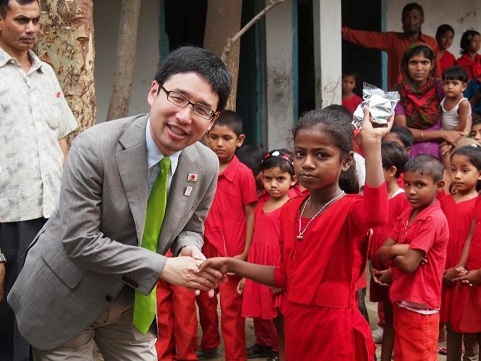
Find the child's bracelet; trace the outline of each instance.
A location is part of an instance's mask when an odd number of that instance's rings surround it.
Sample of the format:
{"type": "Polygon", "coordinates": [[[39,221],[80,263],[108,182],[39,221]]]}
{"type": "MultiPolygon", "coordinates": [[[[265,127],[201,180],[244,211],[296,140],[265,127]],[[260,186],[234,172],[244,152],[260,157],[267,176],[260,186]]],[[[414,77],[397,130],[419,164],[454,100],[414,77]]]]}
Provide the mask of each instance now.
{"type": "Polygon", "coordinates": [[[421,140],[425,141],[424,140],[424,133],[425,132],[421,131],[421,140]]]}

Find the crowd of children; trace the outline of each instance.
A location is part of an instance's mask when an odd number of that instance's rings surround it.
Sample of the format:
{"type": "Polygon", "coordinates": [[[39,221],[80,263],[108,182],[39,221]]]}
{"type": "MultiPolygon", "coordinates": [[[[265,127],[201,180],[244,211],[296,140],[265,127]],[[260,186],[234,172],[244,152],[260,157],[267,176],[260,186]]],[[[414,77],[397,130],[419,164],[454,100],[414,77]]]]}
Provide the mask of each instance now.
{"type": "Polygon", "coordinates": [[[481,341],[481,281],[481,202],[478,196],[481,183],[481,84],[481,35],[473,30],[466,31],[461,38],[461,56],[458,60],[447,50],[453,42],[454,29],[445,23],[437,29],[438,57],[426,43],[414,43],[407,48],[401,61],[399,83],[395,86],[402,98],[387,127],[373,127],[366,107],[361,133],[352,131],[351,115],[363,100],[354,92],[359,85],[359,76],[353,71],[344,71],[342,78],[342,104],[307,112],[296,122],[292,132],[293,148],[265,151],[259,146],[243,145],[242,121],[236,112],[223,111],[205,137],[205,144],[219,156],[218,189],[206,221],[203,252],[208,259],[200,268],[212,266],[228,274],[227,281],[219,286],[213,299],[204,292],[197,296],[160,281],[157,288],[159,335],[157,346],[158,360],[191,360],[212,358],[218,355],[222,335],[226,361],[233,361],[264,357],[268,360],[350,360],[371,361],[375,359],[375,346],[366,315],[361,314],[364,298],[366,260],[370,276],[370,300],[378,303],[382,338],[381,361],[437,360],[438,338],[445,326],[447,334],[446,351],[448,361],[478,360],[481,341]],[[253,318],[255,343],[246,346],[245,317],[253,318]],[[438,61],[442,69],[442,80],[434,76],[433,69],[438,61]],[[197,340],[197,323],[201,326],[201,339],[197,340]],[[220,336],[219,332],[218,305],[220,300],[220,336]],[[427,152],[423,142],[435,151],[427,152]]]}

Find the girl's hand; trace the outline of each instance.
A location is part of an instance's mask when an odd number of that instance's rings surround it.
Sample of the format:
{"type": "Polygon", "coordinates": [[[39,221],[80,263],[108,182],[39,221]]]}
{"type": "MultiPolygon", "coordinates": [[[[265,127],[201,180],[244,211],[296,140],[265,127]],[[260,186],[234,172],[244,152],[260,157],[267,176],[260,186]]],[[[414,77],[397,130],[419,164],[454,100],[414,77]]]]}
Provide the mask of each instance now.
{"type": "Polygon", "coordinates": [[[276,295],[280,294],[284,292],[284,289],[275,287],[270,287],[271,290],[274,295],[276,295]]]}
{"type": "Polygon", "coordinates": [[[237,286],[237,293],[241,295],[243,292],[243,291],[245,284],[245,280],[247,279],[243,278],[239,281],[239,282],[237,286]]]}
{"type": "Polygon", "coordinates": [[[466,285],[471,287],[475,287],[481,283],[481,269],[477,269],[479,270],[473,270],[469,271],[464,275],[460,277],[453,279],[454,282],[459,281],[460,281],[462,285],[466,285]]]}
{"type": "Polygon", "coordinates": [[[361,137],[363,146],[367,146],[368,143],[373,142],[377,142],[381,140],[386,134],[390,132],[392,126],[394,121],[394,113],[389,117],[387,125],[380,125],[376,123],[371,122],[370,112],[368,105],[364,109],[364,117],[362,122],[362,126],[361,137]]]}
{"type": "Polygon", "coordinates": [[[446,269],[443,274],[442,281],[444,285],[451,287],[455,284],[453,281],[456,278],[461,276],[461,274],[459,270],[457,268],[453,267],[453,268],[446,269]]]}
{"type": "Polygon", "coordinates": [[[239,254],[233,257],[235,259],[242,260],[240,261],[245,261],[247,260],[247,256],[249,256],[245,253],[240,253],[242,254],[239,254]]]}
{"type": "Polygon", "coordinates": [[[389,268],[385,270],[381,270],[375,275],[373,275],[373,279],[375,283],[381,286],[389,286],[389,285],[392,281],[392,277],[391,268],[389,268]]]}

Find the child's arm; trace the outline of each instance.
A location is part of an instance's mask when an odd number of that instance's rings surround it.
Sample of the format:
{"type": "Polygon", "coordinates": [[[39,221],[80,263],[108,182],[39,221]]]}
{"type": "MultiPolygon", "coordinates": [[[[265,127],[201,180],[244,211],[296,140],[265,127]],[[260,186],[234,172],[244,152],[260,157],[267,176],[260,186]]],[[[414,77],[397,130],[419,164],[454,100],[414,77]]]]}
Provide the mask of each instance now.
{"type": "Polygon", "coordinates": [[[461,279],[459,278],[467,274],[466,265],[471,241],[474,233],[475,227],[475,220],[473,220],[471,225],[470,232],[464,244],[462,254],[457,266],[449,269],[444,272],[443,277],[443,282],[448,285],[452,284],[461,279]]]}
{"type": "Polygon", "coordinates": [[[409,244],[399,244],[391,238],[387,238],[385,242],[379,249],[377,253],[379,260],[384,261],[382,262],[391,260],[395,257],[404,255],[408,252],[409,248],[409,244]]]}
{"type": "MultiPolygon", "coordinates": [[[[406,273],[411,273],[415,271],[419,266],[421,262],[425,255],[424,251],[417,249],[408,249],[405,255],[401,255],[395,256],[392,260],[392,264],[401,270],[406,273]]],[[[402,245],[405,246],[410,246],[406,245],[402,245]]]]}
{"type": "Polygon", "coordinates": [[[234,273],[241,277],[245,277],[254,281],[271,287],[275,287],[274,276],[275,266],[262,265],[249,263],[238,259],[226,257],[210,258],[199,266],[199,272],[201,272],[207,268],[213,268],[223,273],[221,274],[234,273]]]}
{"type": "Polygon", "coordinates": [[[463,100],[459,105],[458,111],[459,121],[458,125],[454,128],[454,130],[459,131],[464,131],[465,135],[469,134],[469,133],[471,129],[472,120],[471,113],[471,106],[468,100],[463,100]]]}
{"type": "Polygon", "coordinates": [[[254,230],[255,214],[255,203],[252,203],[245,206],[245,214],[246,234],[245,243],[243,252],[240,254],[234,257],[243,261],[247,260],[249,249],[251,245],[254,230]]]}

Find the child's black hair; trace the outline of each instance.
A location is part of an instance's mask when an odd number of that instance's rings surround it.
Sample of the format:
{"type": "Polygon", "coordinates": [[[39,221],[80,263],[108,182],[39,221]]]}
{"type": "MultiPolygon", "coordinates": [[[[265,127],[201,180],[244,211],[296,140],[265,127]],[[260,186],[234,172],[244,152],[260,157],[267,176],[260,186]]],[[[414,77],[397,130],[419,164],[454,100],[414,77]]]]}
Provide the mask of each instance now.
{"type": "MultiPolygon", "coordinates": [[[[456,155],[461,155],[467,157],[470,163],[479,171],[481,171],[481,146],[471,144],[455,149],[449,158],[452,159],[456,155]]],[[[479,192],[481,189],[481,182],[479,179],[476,186],[476,190],[479,192]]]]}
{"type": "Polygon", "coordinates": [[[242,133],[242,120],[240,116],[235,112],[230,110],[223,110],[222,112],[221,110],[219,117],[215,120],[214,125],[225,126],[232,130],[236,135],[238,138],[242,133]]]}
{"type": "Polygon", "coordinates": [[[471,127],[471,128],[475,125],[481,124],[481,118],[476,118],[478,119],[473,120],[471,127]]]}
{"type": "Polygon", "coordinates": [[[481,35],[478,31],[474,30],[468,30],[463,33],[463,34],[460,41],[460,49],[461,47],[460,53],[462,54],[467,53],[469,48],[470,42],[473,37],[477,35],[481,35]]]}
{"type": "Polygon", "coordinates": [[[414,138],[412,133],[407,127],[401,126],[393,126],[390,131],[391,133],[395,133],[403,144],[405,148],[407,148],[412,147],[412,146],[414,142],[414,138]]]}
{"type": "Polygon", "coordinates": [[[358,87],[359,85],[359,73],[357,72],[352,68],[348,67],[342,71],[342,75],[341,79],[342,79],[347,76],[351,76],[354,78],[356,85],[354,86],[358,87]]]}
{"type": "Polygon", "coordinates": [[[276,149],[271,151],[265,155],[261,163],[261,167],[262,171],[273,168],[278,167],[284,172],[289,173],[293,178],[294,174],[293,160],[292,155],[290,151],[284,148],[285,149],[276,149]]]}
{"type": "Polygon", "coordinates": [[[437,40],[443,35],[447,32],[449,31],[453,33],[454,36],[455,32],[454,29],[451,25],[447,24],[441,24],[437,29],[435,37],[437,40]]]}
{"type": "MultiPolygon", "coordinates": [[[[345,159],[349,154],[353,154],[353,140],[354,138],[351,115],[341,111],[324,108],[321,110],[318,109],[309,111],[303,114],[292,130],[292,138],[294,141],[298,132],[305,129],[318,128],[323,132],[327,133],[335,146],[340,149],[342,159],[345,159]]],[[[359,192],[359,182],[355,166],[354,156],[347,171],[342,171],[339,180],[339,187],[347,193],[355,194],[359,192]]]]}
{"type": "Polygon", "coordinates": [[[261,172],[261,166],[262,160],[265,154],[264,150],[259,146],[246,144],[241,147],[236,151],[236,155],[240,161],[252,170],[255,177],[261,172]]]}
{"type": "Polygon", "coordinates": [[[426,154],[422,154],[410,159],[406,164],[404,168],[404,173],[417,173],[431,177],[434,183],[440,182],[443,178],[444,167],[439,159],[431,155],[426,154]]]}
{"type": "Polygon", "coordinates": [[[464,67],[454,65],[444,70],[442,74],[442,79],[445,80],[458,80],[464,83],[468,83],[468,75],[464,67]]]}
{"type": "Polygon", "coordinates": [[[409,157],[405,149],[398,144],[393,142],[384,142],[384,140],[381,144],[381,150],[382,164],[383,168],[387,170],[394,166],[396,169],[395,179],[399,177],[403,171],[405,165],[409,159],[409,157]]]}

